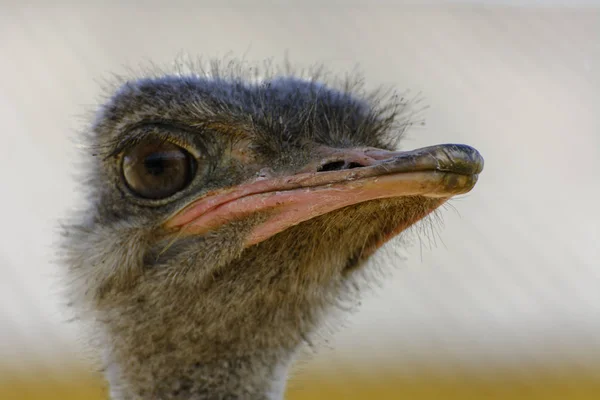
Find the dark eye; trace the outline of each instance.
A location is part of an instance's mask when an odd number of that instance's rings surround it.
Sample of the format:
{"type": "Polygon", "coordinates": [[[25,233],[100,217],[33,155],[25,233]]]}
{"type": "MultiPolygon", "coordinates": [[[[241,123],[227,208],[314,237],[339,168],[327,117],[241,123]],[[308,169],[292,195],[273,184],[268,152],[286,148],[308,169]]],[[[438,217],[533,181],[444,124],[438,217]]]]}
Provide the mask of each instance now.
{"type": "Polygon", "coordinates": [[[166,141],[140,143],[128,151],[123,158],[122,173],[129,188],[140,197],[151,199],[161,199],[166,198],[185,188],[191,182],[196,172],[196,161],[192,155],[181,147],[166,141]]]}

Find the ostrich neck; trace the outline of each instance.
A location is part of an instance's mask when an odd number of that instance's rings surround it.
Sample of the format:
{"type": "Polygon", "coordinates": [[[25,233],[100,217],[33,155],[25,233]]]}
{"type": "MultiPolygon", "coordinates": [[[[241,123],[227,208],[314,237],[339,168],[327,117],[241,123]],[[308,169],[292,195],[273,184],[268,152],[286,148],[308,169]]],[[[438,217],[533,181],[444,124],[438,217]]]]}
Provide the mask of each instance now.
{"type": "Polygon", "coordinates": [[[157,346],[141,353],[117,351],[108,360],[106,374],[110,387],[111,398],[115,400],[145,399],[245,399],[276,400],[283,399],[288,372],[294,352],[273,348],[261,349],[259,343],[254,351],[248,351],[253,342],[250,337],[242,346],[227,348],[210,341],[196,343],[193,348],[186,342],[184,351],[168,347],[157,346]]]}
{"type": "Polygon", "coordinates": [[[289,368],[298,349],[319,325],[343,287],[338,269],[333,267],[327,251],[316,250],[305,255],[280,244],[295,242],[287,236],[298,237],[297,233],[290,231],[268,247],[252,246],[233,263],[211,271],[209,276],[200,273],[209,269],[200,263],[188,267],[177,256],[164,271],[180,268],[179,274],[162,275],[160,269],[147,269],[158,275],[147,275],[134,285],[109,286],[96,306],[105,334],[107,375],[113,400],[181,399],[255,399],[273,400],[282,398],[289,368]],[[299,255],[288,260],[274,255],[282,253],[299,255]]]}
{"type": "MultiPolygon", "coordinates": [[[[319,322],[314,309],[321,309],[322,298],[310,294],[318,291],[307,291],[305,287],[293,289],[294,278],[272,278],[270,285],[257,283],[256,274],[251,268],[246,268],[256,278],[223,280],[221,284],[199,288],[192,283],[181,283],[165,286],[138,288],[112,301],[100,320],[105,326],[107,376],[111,389],[111,395],[114,400],[137,399],[282,399],[288,370],[294,355],[306,336],[319,322]]],[[[248,272],[240,268],[237,276],[241,276],[248,272]]]]}

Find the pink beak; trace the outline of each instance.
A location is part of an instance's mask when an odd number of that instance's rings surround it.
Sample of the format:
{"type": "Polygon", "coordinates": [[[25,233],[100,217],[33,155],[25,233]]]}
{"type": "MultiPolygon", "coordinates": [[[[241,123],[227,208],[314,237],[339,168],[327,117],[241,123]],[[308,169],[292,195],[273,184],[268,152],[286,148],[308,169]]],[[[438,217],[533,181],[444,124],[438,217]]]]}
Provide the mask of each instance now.
{"type": "Polygon", "coordinates": [[[258,178],[240,185],[204,194],[170,217],[164,226],[170,229],[181,229],[182,233],[202,234],[229,222],[259,211],[270,211],[268,219],[254,228],[247,239],[247,246],[261,242],[286,229],[302,222],[347,206],[377,199],[411,196],[421,196],[440,199],[436,207],[454,195],[466,193],[473,188],[483,167],[483,158],[474,148],[465,145],[447,144],[403,152],[394,152],[371,148],[363,149],[341,149],[321,148],[322,159],[310,164],[294,175],[269,178],[258,178]]]}

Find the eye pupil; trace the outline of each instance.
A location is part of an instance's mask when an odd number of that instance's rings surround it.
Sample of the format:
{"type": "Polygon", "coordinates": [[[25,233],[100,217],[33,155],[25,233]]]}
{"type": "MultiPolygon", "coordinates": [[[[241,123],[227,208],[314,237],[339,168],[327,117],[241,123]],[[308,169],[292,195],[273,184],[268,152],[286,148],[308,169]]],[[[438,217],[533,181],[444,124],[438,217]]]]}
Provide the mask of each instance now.
{"type": "Polygon", "coordinates": [[[166,168],[166,164],[168,163],[168,155],[164,153],[154,153],[147,156],[144,160],[144,164],[146,171],[150,174],[154,176],[158,176],[164,173],[166,168]]]}
{"type": "Polygon", "coordinates": [[[133,193],[142,198],[161,199],[169,197],[185,188],[192,180],[196,171],[196,161],[189,152],[178,146],[169,142],[155,142],[151,141],[138,144],[123,156],[122,172],[126,183],[133,193]]]}

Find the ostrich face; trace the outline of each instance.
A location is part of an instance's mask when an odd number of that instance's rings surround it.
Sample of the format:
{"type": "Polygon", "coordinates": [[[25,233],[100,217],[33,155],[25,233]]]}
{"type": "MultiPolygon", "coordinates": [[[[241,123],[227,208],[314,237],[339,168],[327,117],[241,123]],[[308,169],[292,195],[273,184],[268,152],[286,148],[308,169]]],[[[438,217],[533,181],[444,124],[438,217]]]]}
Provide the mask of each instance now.
{"type": "Polygon", "coordinates": [[[384,105],[377,97],[356,98],[352,93],[289,78],[254,85],[231,80],[174,77],[140,80],[127,83],[103,106],[91,131],[92,150],[87,186],[90,192],[90,206],[83,217],[67,228],[67,263],[76,283],[75,294],[98,313],[110,333],[112,357],[143,369],[177,372],[172,359],[189,360],[190,351],[204,362],[232,353],[238,360],[262,348],[293,348],[315,324],[318,312],[338,296],[351,275],[381,245],[427,215],[452,196],[471,190],[484,163],[477,151],[465,145],[441,145],[408,152],[392,151],[408,122],[403,119],[407,105],[392,101],[384,105]],[[150,368],[144,360],[159,347],[162,353],[150,368]],[[251,348],[239,338],[253,337],[251,348]]]}

